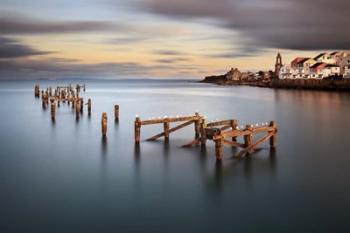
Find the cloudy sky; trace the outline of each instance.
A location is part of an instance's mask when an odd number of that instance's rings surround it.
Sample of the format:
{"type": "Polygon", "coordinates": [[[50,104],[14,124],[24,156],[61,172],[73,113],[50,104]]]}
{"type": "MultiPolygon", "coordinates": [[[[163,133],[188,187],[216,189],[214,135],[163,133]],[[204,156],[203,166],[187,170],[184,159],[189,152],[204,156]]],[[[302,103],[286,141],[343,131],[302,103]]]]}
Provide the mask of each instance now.
{"type": "Polygon", "coordinates": [[[294,56],[312,56],[321,51],[350,50],[350,36],[349,23],[350,1],[346,0],[243,0],[103,0],[0,0],[0,79],[19,78],[41,78],[80,77],[103,78],[133,77],[152,78],[199,78],[211,74],[221,73],[234,66],[244,70],[272,69],[277,51],[282,53],[284,62],[289,62],[294,56]]]}

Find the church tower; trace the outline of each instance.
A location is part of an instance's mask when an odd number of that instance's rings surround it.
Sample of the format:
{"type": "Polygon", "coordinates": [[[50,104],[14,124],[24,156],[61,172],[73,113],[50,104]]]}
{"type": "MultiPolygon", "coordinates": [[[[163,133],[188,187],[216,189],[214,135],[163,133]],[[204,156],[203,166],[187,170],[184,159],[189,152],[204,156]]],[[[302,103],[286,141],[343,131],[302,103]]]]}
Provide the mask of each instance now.
{"type": "Polygon", "coordinates": [[[279,76],[279,74],[283,64],[282,63],[282,57],[280,53],[278,53],[276,58],[275,71],[275,75],[279,76]]]}

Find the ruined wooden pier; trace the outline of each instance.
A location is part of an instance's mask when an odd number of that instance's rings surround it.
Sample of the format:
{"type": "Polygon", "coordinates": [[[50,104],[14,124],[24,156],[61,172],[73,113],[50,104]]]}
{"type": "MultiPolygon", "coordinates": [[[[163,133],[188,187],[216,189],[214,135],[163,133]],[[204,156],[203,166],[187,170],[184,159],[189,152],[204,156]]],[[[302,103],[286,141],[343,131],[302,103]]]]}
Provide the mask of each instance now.
{"type": "Polygon", "coordinates": [[[256,150],[258,146],[268,140],[270,141],[270,146],[273,150],[276,146],[277,132],[277,126],[273,120],[269,123],[264,123],[259,126],[258,124],[254,125],[247,125],[243,128],[244,127],[231,127],[231,129],[227,130],[224,127],[220,128],[213,127],[209,127],[205,129],[205,134],[206,138],[215,141],[215,152],[217,160],[221,160],[223,155],[223,146],[228,145],[233,147],[242,148],[234,157],[241,158],[246,155],[252,153],[256,150]],[[239,137],[243,137],[244,143],[239,143],[238,140],[239,137]],[[254,141],[254,138],[259,137],[261,137],[254,141]]]}
{"type": "Polygon", "coordinates": [[[169,140],[170,134],[185,127],[190,126],[188,125],[194,124],[195,134],[195,139],[190,143],[188,144],[196,144],[200,142],[200,124],[203,118],[203,117],[198,114],[200,113],[195,113],[195,115],[191,116],[168,117],[166,116],[163,118],[145,120],[141,120],[141,118],[140,117],[136,117],[134,125],[135,127],[135,143],[139,145],[141,138],[141,126],[162,124],[163,126],[164,131],[145,140],[150,141],[154,141],[162,137],[164,137],[165,140],[169,140]],[[170,123],[181,123],[176,126],[172,128],[170,128],[170,123]]]}
{"type": "Polygon", "coordinates": [[[186,147],[200,144],[205,147],[207,140],[212,140],[215,144],[215,153],[217,160],[221,160],[223,156],[223,151],[224,145],[228,145],[232,147],[242,148],[238,153],[233,156],[236,158],[241,158],[248,154],[253,153],[259,145],[269,140],[271,149],[276,147],[277,130],[277,126],[274,121],[267,123],[251,125],[247,125],[244,127],[238,127],[238,121],[234,119],[206,123],[205,117],[197,113],[195,115],[182,117],[167,117],[155,119],[143,120],[139,117],[136,117],[134,124],[135,130],[135,143],[136,145],[140,144],[141,138],[141,126],[162,124],[164,131],[145,140],[147,141],[153,141],[163,137],[165,141],[168,141],[170,134],[189,125],[194,124],[194,132],[195,136],[193,140],[184,146],[186,147]],[[181,123],[174,127],[170,129],[170,123],[181,123]],[[243,142],[239,142],[240,137],[243,142]]]}
{"type": "MultiPolygon", "coordinates": [[[[236,158],[241,158],[256,151],[258,147],[265,142],[269,141],[271,150],[276,147],[277,133],[277,126],[275,122],[256,124],[248,124],[245,126],[239,126],[237,119],[224,120],[211,122],[206,122],[206,118],[197,112],[193,115],[171,117],[165,116],[161,118],[142,119],[137,116],[134,123],[135,144],[139,145],[141,141],[141,128],[145,126],[158,125],[162,126],[163,130],[159,133],[146,139],[146,141],[154,141],[163,137],[165,141],[169,141],[171,134],[179,130],[192,125],[194,132],[194,138],[188,143],[182,146],[187,147],[198,145],[206,146],[207,141],[213,141],[215,145],[215,155],[218,161],[223,158],[224,150],[224,146],[230,146],[238,149],[237,153],[233,156],[236,158]]],[[[54,89],[49,87],[45,90],[40,90],[39,85],[35,85],[34,90],[35,97],[41,97],[43,110],[50,107],[52,121],[54,122],[56,118],[56,114],[61,102],[64,103],[72,104],[73,113],[75,112],[77,121],[83,113],[84,103],[84,98],[78,96],[82,87],[85,92],[85,85],[78,85],[74,89],[72,85],[66,86],[59,86],[54,89]]],[[[103,112],[101,119],[101,132],[104,139],[107,135],[107,113],[103,112]]],[[[114,105],[114,116],[116,123],[119,119],[120,109],[119,105],[114,105]]],[[[91,115],[92,107],[92,100],[89,98],[86,104],[89,116],[91,115]]]]}

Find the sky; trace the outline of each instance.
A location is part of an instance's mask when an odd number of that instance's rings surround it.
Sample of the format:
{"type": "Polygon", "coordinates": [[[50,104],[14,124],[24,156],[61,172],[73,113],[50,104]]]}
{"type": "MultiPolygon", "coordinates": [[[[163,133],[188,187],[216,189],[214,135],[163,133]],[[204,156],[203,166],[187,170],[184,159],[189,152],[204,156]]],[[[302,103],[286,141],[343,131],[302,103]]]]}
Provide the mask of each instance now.
{"type": "Polygon", "coordinates": [[[346,0],[239,0],[83,0],[0,0],[0,79],[65,78],[81,77],[86,78],[201,78],[208,75],[224,73],[232,67],[253,71],[273,69],[277,52],[281,52],[284,63],[288,63],[295,57],[300,56],[311,57],[322,51],[350,50],[350,36],[349,23],[350,1],[346,0]]]}

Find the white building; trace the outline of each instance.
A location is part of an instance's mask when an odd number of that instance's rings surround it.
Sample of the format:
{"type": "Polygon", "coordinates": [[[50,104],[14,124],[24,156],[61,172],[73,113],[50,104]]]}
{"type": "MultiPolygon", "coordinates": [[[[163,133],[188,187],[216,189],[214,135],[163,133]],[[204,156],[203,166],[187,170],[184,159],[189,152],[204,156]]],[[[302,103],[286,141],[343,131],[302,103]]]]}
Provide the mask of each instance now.
{"type": "Polygon", "coordinates": [[[336,65],[328,65],[322,69],[322,74],[323,78],[330,77],[330,76],[339,75],[341,74],[340,67],[336,65]]]}
{"type": "Polygon", "coordinates": [[[279,78],[282,79],[288,79],[292,78],[292,72],[291,74],[292,69],[290,65],[283,65],[280,69],[279,78]]]}

